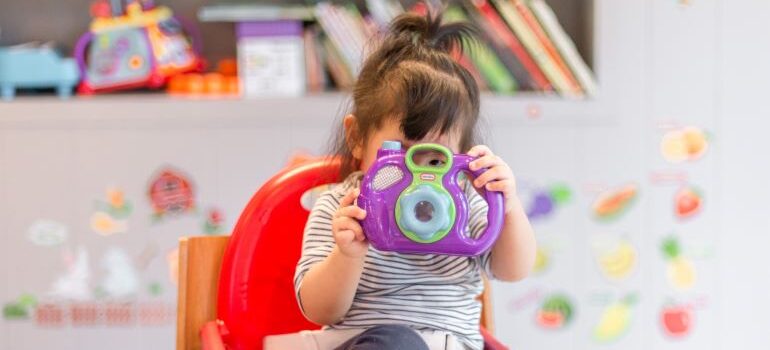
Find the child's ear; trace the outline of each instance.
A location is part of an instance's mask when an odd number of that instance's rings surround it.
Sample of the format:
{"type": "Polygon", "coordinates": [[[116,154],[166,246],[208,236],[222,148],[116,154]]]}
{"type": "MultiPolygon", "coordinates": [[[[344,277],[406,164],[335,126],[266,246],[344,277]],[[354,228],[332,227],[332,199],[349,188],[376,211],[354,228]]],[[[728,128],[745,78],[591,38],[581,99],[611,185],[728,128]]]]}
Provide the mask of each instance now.
{"type": "Polygon", "coordinates": [[[358,135],[358,123],[356,118],[353,114],[349,114],[344,117],[343,121],[343,125],[345,133],[345,137],[347,145],[351,151],[354,158],[358,160],[362,159],[363,148],[362,143],[358,135]]]}

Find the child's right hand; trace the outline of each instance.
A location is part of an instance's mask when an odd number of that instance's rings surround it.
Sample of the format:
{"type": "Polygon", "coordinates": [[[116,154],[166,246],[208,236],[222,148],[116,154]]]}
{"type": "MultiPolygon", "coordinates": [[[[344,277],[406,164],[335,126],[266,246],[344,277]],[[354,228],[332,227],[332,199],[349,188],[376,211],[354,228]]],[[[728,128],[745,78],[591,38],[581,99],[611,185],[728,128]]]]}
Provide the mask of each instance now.
{"type": "Polygon", "coordinates": [[[347,257],[356,258],[363,258],[367,253],[369,244],[364,234],[361,226],[358,220],[363,220],[366,216],[366,211],[353,203],[360,193],[360,189],[351,189],[340,201],[340,205],[333,218],[332,223],[332,230],[335,241],[340,252],[347,257]]]}

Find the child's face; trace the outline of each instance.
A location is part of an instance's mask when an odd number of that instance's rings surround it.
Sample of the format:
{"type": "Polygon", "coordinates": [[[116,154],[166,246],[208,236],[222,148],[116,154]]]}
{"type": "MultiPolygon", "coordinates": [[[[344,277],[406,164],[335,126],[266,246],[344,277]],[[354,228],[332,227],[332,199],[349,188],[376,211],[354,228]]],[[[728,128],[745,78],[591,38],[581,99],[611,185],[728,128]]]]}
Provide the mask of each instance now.
{"type": "MultiPolygon", "coordinates": [[[[378,149],[379,149],[384,141],[399,141],[403,149],[407,149],[415,144],[424,143],[435,143],[440,144],[451,149],[453,153],[459,153],[461,134],[460,130],[453,130],[443,135],[439,135],[435,132],[430,133],[420,140],[408,140],[400,129],[400,121],[396,118],[390,118],[384,122],[380,128],[371,132],[368,138],[362,142],[362,145],[355,147],[353,153],[355,157],[361,160],[361,166],[360,170],[366,172],[376,159],[378,149]]],[[[417,152],[414,157],[415,163],[419,165],[437,165],[436,162],[445,162],[444,156],[433,152],[421,153],[417,152]]]]}

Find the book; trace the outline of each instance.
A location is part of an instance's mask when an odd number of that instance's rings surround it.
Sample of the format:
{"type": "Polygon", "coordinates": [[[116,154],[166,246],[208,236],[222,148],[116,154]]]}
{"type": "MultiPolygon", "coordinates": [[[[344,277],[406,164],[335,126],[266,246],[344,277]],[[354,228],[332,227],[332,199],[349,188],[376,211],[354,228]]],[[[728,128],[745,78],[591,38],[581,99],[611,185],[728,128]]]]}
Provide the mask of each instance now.
{"type": "Polygon", "coordinates": [[[354,83],[354,79],[348,67],[345,65],[344,60],[341,55],[337,50],[335,46],[328,37],[323,37],[320,39],[323,50],[323,57],[331,77],[339,90],[347,90],[353,87],[354,83]]]}
{"type": "MultiPolygon", "coordinates": [[[[478,40],[467,46],[464,55],[468,57],[478,69],[480,74],[486,82],[491,90],[500,93],[513,93],[516,89],[516,81],[512,75],[485,42],[478,40]]],[[[444,19],[448,22],[468,22],[468,18],[460,8],[455,6],[450,6],[445,10],[444,19]]]]}
{"type": "Polygon", "coordinates": [[[198,19],[203,22],[241,22],[271,20],[290,20],[310,21],[314,19],[314,15],[312,7],[300,5],[277,5],[255,4],[221,4],[217,5],[202,6],[198,12],[198,19]]]}
{"type": "Polygon", "coordinates": [[[322,64],[316,41],[317,31],[313,28],[309,28],[304,31],[303,36],[305,58],[307,89],[308,92],[319,92],[323,91],[325,84],[324,73],[322,64]]]}
{"type": "Polygon", "coordinates": [[[579,95],[570,84],[565,75],[560,69],[530,28],[513,4],[506,0],[491,0],[498,12],[529,53],[531,57],[554,87],[556,91],[563,95],[574,96],[579,95]]]}
{"type": "Polygon", "coordinates": [[[494,33],[493,38],[500,42],[507,48],[526,70],[532,79],[536,90],[547,92],[552,92],[553,88],[552,84],[545,76],[543,72],[523,46],[519,40],[511,31],[492,6],[485,0],[468,0],[471,4],[481,15],[482,19],[486,24],[494,33]]]}
{"type": "Polygon", "coordinates": [[[541,25],[545,30],[568,65],[574,73],[586,94],[590,96],[596,95],[597,85],[594,77],[587,65],[578,52],[573,42],[561,26],[551,8],[542,0],[530,0],[529,6],[541,25]]]}
{"type": "Polygon", "coordinates": [[[515,6],[523,18],[543,45],[548,53],[565,76],[574,90],[580,95],[584,95],[585,93],[576,77],[574,75],[570,68],[563,59],[560,53],[542,27],[526,3],[522,0],[513,0],[515,6]]]}
{"type": "Polygon", "coordinates": [[[477,9],[467,2],[463,4],[465,5],[467,15],[480,31],[482,38],[488,45],[490,49],[513,76],[519,90],[525,90],[529,91],[537,89],[537,85],[521,62],[513,55],[511,54],[510,50],[490,26],[481,16],[477,9]]]}
{"type": "Polygon", "coordinates": [[[381,28],[386,28],[394,18],[401,14],[405,11],[400,2],[393,0],[366,0],[366,5],[375,23],[381,28]]]}
{"type": "Polygon", "coordinates": [[[302,23],[294,20],[274,20],[272,21],[241,22],[236,26],[238,59],[238,70],[241,86],[241,90],[246,97],[269,96],[298,96],[304,94],[307,86],[306,82],[304,45],[302,33],[302,23]]]}

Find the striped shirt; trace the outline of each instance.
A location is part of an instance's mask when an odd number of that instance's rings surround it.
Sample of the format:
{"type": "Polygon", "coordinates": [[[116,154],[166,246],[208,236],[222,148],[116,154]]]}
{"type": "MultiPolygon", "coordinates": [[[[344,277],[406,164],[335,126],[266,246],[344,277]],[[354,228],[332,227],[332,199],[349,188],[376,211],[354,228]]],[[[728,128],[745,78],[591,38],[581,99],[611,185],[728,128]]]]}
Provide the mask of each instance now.
{"type": "MultiPolygon", "coordinates": [[[[479,331],[481,304],[475,299],[483,290],[482,269],[490,277],[489,251],[477,257],[467,257],[427,254],[404,254],[380,251],[370,246],[365,259],[363,271],[351,306],[346,315],[335,324],[327,325],[326,328],[337,329],[365,328],[385,324],[403,324],[417,330],[437,330],[453,333],[468,349],[483,349],[483,341],[479,331]]],[[[332,233],[332,219],[343,196],[352,188],[359,187],[363,173],[355,172],[345,180],[320,196],[311,211],[304,233],[302,254],[296,269],[294,283],[299,305],[302,305],[299,294],[304,276],[311,267],[325,259],[332,251],[335,243],[332,233]]],[[[465,192],[469,202],[470,211],[468,232],[471,237],[477,237],[486,227],[487,204],[466,181],[465,192]]]]}

